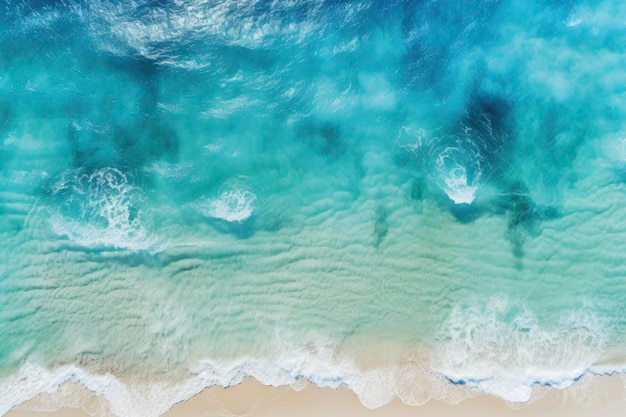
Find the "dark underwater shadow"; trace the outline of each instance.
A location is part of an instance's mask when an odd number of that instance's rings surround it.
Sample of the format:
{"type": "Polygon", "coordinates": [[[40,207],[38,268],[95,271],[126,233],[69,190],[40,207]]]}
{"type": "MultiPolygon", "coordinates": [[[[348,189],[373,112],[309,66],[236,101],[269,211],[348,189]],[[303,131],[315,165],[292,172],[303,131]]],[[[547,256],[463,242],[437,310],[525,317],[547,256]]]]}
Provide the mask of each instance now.
{"type": "Polygon", "coordinates": [[[415,170],[415,177],[411,189],[410,198],[417,201],[427,199],[435,201],[442,209],[447,211],[461,224],[471,224],[486,214],[506,217],[506,238],[510,243],[514,256],[520,260],[524,254],[524,243],[530,237],[540,235],[542,222],[551,220],[559,217],[559,211],[556,207],[538,205],[533,199],[527,185],[517,177],[515,161],[519,157],[515,154],[516,134],[513,112],[514,106],[513,102],[501,96],[474,91],[468,95],[464,108],[453,123],[444,129],[445,133],[426,146],[417,149],[401,150],[396,157],[396,163],[406,169],[415,170]],[[479,191],[472,203],[456,203],[440,188],[436,161],[442,153],[452,148],[456,150],[457,159],[453,161],[466,169],[468,185],[474,178],[478,178],[479,191]],[[481,193],[481,189],[486,187],[490,190],[489,194],[481,193]]]}
{"type": "Polygon", "coordinates": [[[330,159],[336,159],[346,154],[347,149],[347,145],[342,134],[340,125],[337,122],[308,120],[303,122],[296,128],[296,139],[305,143],[320,156],[330,159]]]}
{"type": "Polygon", "coordinates": [[[214,229],[221,233],[233,235],[239,239],[246,239],[251,237],[255,234],[257,230],[256,226],[257,222],[256,215],[253,214],[245,220],[239,221],[229,221],[211,218],[206,220],[214,229]]]}

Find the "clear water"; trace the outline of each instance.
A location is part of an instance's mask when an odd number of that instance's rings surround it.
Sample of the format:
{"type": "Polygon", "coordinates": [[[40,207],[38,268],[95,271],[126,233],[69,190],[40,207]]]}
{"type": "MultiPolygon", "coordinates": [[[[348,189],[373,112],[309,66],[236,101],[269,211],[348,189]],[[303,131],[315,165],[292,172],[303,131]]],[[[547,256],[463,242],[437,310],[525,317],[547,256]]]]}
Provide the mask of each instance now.
{"type": "Polygon", "coordinates": [[[460,383],[514,401],[527,401],[536,385],[569,386],[584,375],[620,372],[626,368],[626,265],[626,54],[626,5],[618,1],[294,1],[93,1],[9,1],[0,6],[0,367],[5,382],[0,390],[0,411],[69,380],[80,380],[112,401],[117,415],[157,415],[169,406],[166,400],[152,411],[115,399],[130,395],[124,385],[107,397],[107,379],[167,381],[172,402],[211,384],[228,385],[249,374],[268,384],[292,383],[303,377],[322,385],[348,384],[368,406],[378,406],[394,395],[410,398],[440,397],[460,383]],[[425,394],[419,382],[425,373],[441,383],[425,394]]]}

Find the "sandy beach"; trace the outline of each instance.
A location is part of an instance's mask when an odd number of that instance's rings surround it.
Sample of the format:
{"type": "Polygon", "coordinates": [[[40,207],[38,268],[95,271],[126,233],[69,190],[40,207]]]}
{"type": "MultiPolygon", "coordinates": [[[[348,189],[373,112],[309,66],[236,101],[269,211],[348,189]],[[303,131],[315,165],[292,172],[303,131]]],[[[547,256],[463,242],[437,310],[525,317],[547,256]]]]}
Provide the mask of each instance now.
{"type": "MultiPolygon", "coordinates": [[[[626,415],[626,404],[623,400],[625,391],[623,379],[617,375],[584,381],[565,390],[539,389],[542,398],[530,404],[512,407],[503,400],[488,395],[479,395],[456,404],[448,404],[442,401],[432,400],[421,406],[409,406],[396,399],[384,406],[373,410],[363,406],[354,393],[347,389],[318,388],[311,383],[299,390],[286,386],[276,388],[265,386],[250,378],[238,385],[229,388],[211,387],[186,401],[175,405],[162,416],[167,417],[184,417],[237,416],[256,417],[319,416],[338,417],[361,416],[365,417],[402,416],[482,416],[511,416],[520,417],[533,416],[601,416],[606,417],[626,415]]],[[[103,411],[99,399],[84,389],[81,395],[82,408],[63,407],[53,411],[41,411],[46,405],[46,396],[41,396],[12,410],[6,417],[86,417],[94,414],[95,410],[103,411]]],[[[75,396],[69,401],[75,403],[79,400],[75,396]]]]}

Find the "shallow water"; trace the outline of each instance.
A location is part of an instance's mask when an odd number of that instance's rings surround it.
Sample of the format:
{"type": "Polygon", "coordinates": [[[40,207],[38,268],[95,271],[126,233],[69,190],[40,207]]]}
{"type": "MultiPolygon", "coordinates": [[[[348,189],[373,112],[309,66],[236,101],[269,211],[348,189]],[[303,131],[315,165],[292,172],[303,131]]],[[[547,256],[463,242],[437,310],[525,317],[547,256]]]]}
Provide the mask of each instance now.
{"type": "MultiPolygon", "coordinates": [[[[537,384],[565,387],[586,374],[622,372],[626,347],[625,295],[626,167],[624,22],[626,7],[619,2],[429,1],[380,2],[142,1],[9,2],[0,14],[0,372],[8,379],[0,395],[0,412],[40,391],[52,390],[62,380],[145,377],[200,386],[232,383],[243,375],[254,375],[267,384],[291,383],[303,376],[321,385],[349,384],[366,404],[373,407],[420,384],[397,372],[402,361],[423,363],[436,380],[469,386],[514,401],[526,401],[537,384]],[[356,366],[380,344],[394,353],[374,354],[388,378],[376,378],[356,366]],[[47,382],[26,386],[19,374],[47,382]]],[[[115,413],[133,415],[120,404],[115,413]]]]}

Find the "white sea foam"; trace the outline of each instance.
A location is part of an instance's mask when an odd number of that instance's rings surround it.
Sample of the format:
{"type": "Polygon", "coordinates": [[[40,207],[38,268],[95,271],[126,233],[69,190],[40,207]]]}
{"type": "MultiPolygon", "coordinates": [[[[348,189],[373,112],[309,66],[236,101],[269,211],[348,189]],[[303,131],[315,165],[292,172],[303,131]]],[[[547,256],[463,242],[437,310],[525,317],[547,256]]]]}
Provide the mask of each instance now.
{"type": "Polygon", "coordinates": [[[468,186],[466,170],[463,166],[458,166],[450,171],[444,180],[445,184],[444,191],[455,204],[469,204],[473,202],[475,198],[475,194],[478,188],[477,186],[468,186]]]}
{"type": "MultiPolygon", "coordinates": [[[[350,361],[339,362],[332,358],[333,350],[317,349],[313,352],[303,349],[272,360],[245,358],[229,361],[204,360],[189,370],[192,377],[182,382],[175,383],[163,381],[137,382],[125,382],[110,374],[93,374],[74,365],[66,365],[52,371],[35,364],[27,364],[0,384],[0,416],[5,414],[17,405],[35,398],[39,394],[55,394],[65,383],[78,382],[108,403],[108,410],[99,410],[102,415],[115,415],[121,417],[158,417],[173,405],[189,398],[207,387],[219,385],[225,387],[236,385],[249,376],[268,386],[298,385],[305,379],[319,386],[336,388],[344,383],[354,390],[365,405],[373,408],[383,405],[394,397],[394,385],[384,383],[393,379],[393,369],[380,369],[363,373],[350,361]]],[[[56,407],[63,407],[63,398],[56,399],[52,403],[56,407]]]]}
{"type": "MultiPolygon", "coordinates": [[[[34,364],[26,364],[17,373],[4,380],[0,387],[0,415],[4,415],[12,408],[41,394],[53,394],[63,385],[70,382],[77,382],[82,384],[96,395],[105,398],[108,403],[110,410],[102,410],[104,415],[112,414],[121,417],[142,416],[147,417],[158,416],[164,412],[172,405],[193,395],[192,390],[183,394],[183,387],[174,387],[164,383],[148,385],[126,385],[114,376],[110,374],[99,375],[90,373],[73,365],[64,366],[53,370],[49,370],[34,364]]],[[[196,393],[201,389],[197,388],[196,393]]]]}
{"type": "Polygon", "coordinates": [[[230,222],[241,222],[251,217],[254,211],[257,197],[254,193],[242,188],[229,188],[221,192],[221,194],[215,198],[209,199],[202,199],[191,204],[191,207],[205,216],[230,222]]]}
{"type": "Polygon", "coordinates": [[[455,157],[456,153],[461,152],[457,149],[448,147],[442,152],[437,159],[436,164],[439,175],[439,180],[442,189],[451,200],[456,204],[469,204],[474,201],[476,192],[478,189],[477,180],[470,182],[468,179],[467,168],[458,162],[455,157]]]}
{"type": "Polygon", "coordinates": [[[440,338],[442,342],[438,348],[433,363],[434,369],[453,382],[478,388],[484,392],[498,396],[510,402],[527,402],[535,385],[546,385],[562,389],[571,385],[587,373],[606,373],[606,369],[595,368],[607,340],[608,325],[589,309],[563,313],[555,327],[549,327],[540,323],[534,314],[527,309],[503,299],[492,298],[488,305],[475,304],[471,306],[455,307],[442,328],[440,338]]]}
{"type": "MultiPolygon", "coordinates": [[[[295,349],[286,349],[274,359],[263,359],[248,357],[227,361],[204,360],[189,369],[190,378],[177,382],[155,379],[150,381],[124,380],[110,374],[94,374],[74,365],[67,365],[51,370],[32,363],[27,364],[0,383],[0,415],[40,394],[50,394],[48,410],[64,406],[81,407],[94,400],[90,396],[81,401],[61,389],[68,383],[80,383],[106,402],[94,412],[96,417],[112,415],[123,417],[158,417],[173,405],[191,397],[209,386],[229,387],[241,383],[245,377],[252,377],[264,385],[301,387],[304,380],[321,387],[337,388],[343,385],[353,390],[365,407],[374,408],[382,406],[397,396],[408,405],[422,405],[431,398],[455,403],[478,394],[471,387],[500,396],[509,401],[524,401],[528,399],[533,385],[539,383],[564,388],[573,383],[586,369],[580,369],[558,372],[554,367],[519,369],[514,366],[507,370],[497,366],[486,366],[486,361],[511,356],[511,352],[498,351],[495,342],[478,342],[469,353],[465,344],[457,351],[444,350],[445,355],[453,355],[462,362],[473,361],[471,372],[469,368],[456,370],[437,369],[439,373],[456,382],[464,381],[465,386],[451,384],[428,368],[428,364],[411,363],[361,370],[351,359],[339,359],[332,347],[306,347],[295,349]]],[[[568,355],[574,355],[574,361],[588,351],[583,347],[583,354],[576,352],[577,345],[568,345],[568,355]]],[[[614,373],[615,369],[588,369],[587,373],[596,374],[614,373]]],[[[527,342],[521,341],[520,351],[524,350],[529,354],[537,354],[536,350],[525,350],[527,342]]],[[[537,365],[532,356],[518,357],[537,365]]],[[[518,325],[526,326],[527,317],[520,317],[518,325]]],[[[510,346],[520,342],[519,336],[508,342],[510,346]]],[[[552,343],[550,335],[546,334],[542,341],[552,343]]],[[[574,335],[571,341],[580,343],[579,335],[574,335]]],[[[467,341],[477,340],[472,335],[467,341]]],[[[551,343],[548,348],[557,347],[551,343]]]]}
{"type": "Polygon", "coordinates": [[[50,219],[52,230],[58,235],[67,237],[80,245],[89,247],[100,246],[138,250],[150,249],[154,239],[144,225],[145,216],[141,208],[144,199],[141,191],[130,183],[126,175],[118,169],[108,167],[89,172],[83,168],[65,171],[52,187],[52,194],[57,198],[58,206],[51,209],[52,213],[50,219]]]}
{"type": "Polygon", "coordinates": [[[245,377],[252,377],[264,385],[277,387],[288,385],[301,387],[304,380],[321,387],[337,388],[342,385],[346,386],[356,394],[365,407],[372,408],[381,407],[399,394],[406,403],[416,405],[425,403],[429,398],[446,398],[446,394],[456,391],[453,401],[471,396],[466,392],[461,395],[457,393],[465,389],[447,383],[423,367],[413,365],[403,368],[387,366],[363,371],[350,358],[339,359],[333,346],[307,346],[298,348],[277,347],[276,351],[281,352],[272,359],[245,357],[229,361],[205,360],[199,362],[189,370],[191,376],[184,381],[172,382],[154,380],[150,381],[125,381],[110,374],[94,374],[73,365],[66,365],[51,371],[33,363],[27,364],[0,384],[0,415],[4,414],[17,405],[32,399],[40,393],[53,395],[49,408],[60,408],[71,397],[73,407],[83,407],[90,398],[81,403],[64,391],[62,397],[53,397],[64,384],[74,382],[81,384],[108,403],[107,408],[97,410],[96,415],[115,415],[121,417],[157,417],[178,402],[183,401],[210,386],[229,387],[242,382],[245,377]],[[433,387],[441,392],[426,392],[433,387]]]}

